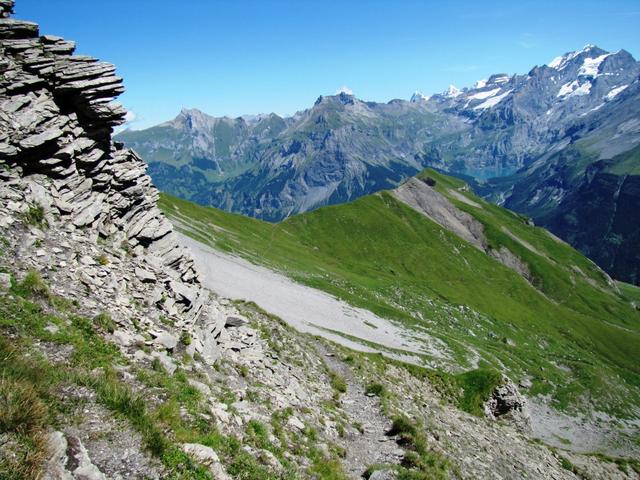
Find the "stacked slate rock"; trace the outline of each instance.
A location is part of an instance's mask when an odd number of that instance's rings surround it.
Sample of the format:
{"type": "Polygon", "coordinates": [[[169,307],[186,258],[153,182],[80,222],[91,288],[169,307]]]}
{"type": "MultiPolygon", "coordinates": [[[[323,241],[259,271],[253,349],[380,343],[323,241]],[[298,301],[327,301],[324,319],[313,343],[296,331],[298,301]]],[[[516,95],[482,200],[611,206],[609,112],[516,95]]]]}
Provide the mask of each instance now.
{"type": "Polygon", "coordinates": [[[146,164],[132,151],[112,140],[113,127],[123,124],[126,112],[114,99],[124,91],[121,78],[115,76],[115,67],[91,57],[73,55],[75,43],[53,36],[40,36],[37,24],[8,18],[13,11],[14,0],[0,0],[0,185],[5,193],[0,208],[13,204],[24,210],[35,202],[61,224],[103,239],[119,239],[133,257],[144,260],[149,266],[141,275],[144,283],[155,283],[162,291],[155,295],[159,307],[169,315],[179,315],[187,325],[196,324],[205,333],[220,328],[207,320],[206,296],[187,250],[180,246],[171,225],[156,205],[158,194],[146,172],[146,164]]]}

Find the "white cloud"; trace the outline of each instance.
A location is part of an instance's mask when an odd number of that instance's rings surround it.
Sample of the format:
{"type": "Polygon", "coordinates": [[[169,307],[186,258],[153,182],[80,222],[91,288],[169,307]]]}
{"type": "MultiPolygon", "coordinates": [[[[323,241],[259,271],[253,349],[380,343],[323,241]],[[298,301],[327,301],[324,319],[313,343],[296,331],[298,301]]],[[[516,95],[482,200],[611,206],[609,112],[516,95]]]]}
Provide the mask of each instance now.
{"type": "Polygon", "coordinates": [[[519,40],[517,42],[520,47],[527,49],[531,49],[537,47],[537,43],[536,39],[534,35],[530,33],[522,33],[520,36],[519,40]]]}
{"type": "Polygon", "coordinates": [[[350,95],[353,95],[353,91],[348,87],[346,86],[342,86],[335,92],[335,96],[336,95],[343,93],[350,95]]]}
{"type": "Polygon", "coordinates": [[[125,123],[131,123],[137,120],[138,117],[136,113],[130,110],[128,110],[125,116],[125,123]]]}
{"type": "Polygon", "coordinates": [[[124,120],[126,122],[121,125],[116,127],[113,131],[117,134],[131,127],[135,123],[140,121],[141,119],[135,112],[131,110],[127,110],[124,120]]]}

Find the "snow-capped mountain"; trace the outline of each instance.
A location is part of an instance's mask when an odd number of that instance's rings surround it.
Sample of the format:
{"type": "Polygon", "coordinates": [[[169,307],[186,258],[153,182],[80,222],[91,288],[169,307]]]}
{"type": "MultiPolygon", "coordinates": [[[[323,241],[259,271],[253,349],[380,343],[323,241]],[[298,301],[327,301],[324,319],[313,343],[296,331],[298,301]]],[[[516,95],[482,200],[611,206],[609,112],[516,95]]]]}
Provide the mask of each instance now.
{"type": "MultiPolygon", "coordinates": [[[[325,204],[345,202],[376,190],[389,188],[428,165],[479,179],[517,175],[506,182],[493,181],[482,184],[484,193],[539,220],[559,207],[576,186],[567,179],[582,178],[593,161],[611,159],[632,150],[640,144],[639,63],[625,50],[610,53],[590,44],[583,49],[565,54],[522,75],[496,74],[462,90],[452,85],[443,93],[428,96],[416,91],[409,100],[393,100],[387,103],[364,102],[346,90],[319,98],[312,107],[286,119],[273,114],[250,119],[213,118],[196,111],[182,112],[175,120],[144,131],[121,133],[119,139],[139,151],[149,163],[154,182],[163,190],[205,204],[275,221],[325,204]],[[563,162],[562,177],[547,167],[570,150],[572,160],[563,162]]],[[[623,174],[638,163],[631,159],[616,171],[623,174]]]]}

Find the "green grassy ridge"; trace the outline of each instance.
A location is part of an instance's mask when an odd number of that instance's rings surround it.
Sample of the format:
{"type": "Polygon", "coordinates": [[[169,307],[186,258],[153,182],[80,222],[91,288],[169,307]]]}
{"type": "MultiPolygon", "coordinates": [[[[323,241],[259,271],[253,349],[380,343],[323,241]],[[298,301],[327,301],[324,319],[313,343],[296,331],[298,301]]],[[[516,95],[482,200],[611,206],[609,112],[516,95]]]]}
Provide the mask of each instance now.
{"type": "Polygon", "coordinates": [[[466,360],[456,347],[457,343],[472,346],[490,361],[485,366],[504,367],[515,376],[528,374],[534,381],[533,393],[552,393],[560,408],[577,407],[585,393],[590,392],[599,408],[625,416],[639,403],[640,371],[637,360],[640,344],[639,313],[607,283],[606,278],[594,264],[567,245],[553,238],[543,229],[527,225],[526,218],[485,202],[469,193],[460,192],[483,208],[470,206],[452,196],[448,190],[463,188],[463,182],[430,171],[422,173],[436,179],[436,188],[461,208],[483,223],[489,243],[493,248],[507,247],[528,264],[537,281],[538,290],[516,273],[384,192],[362,198],[347,204],[325,207],[273,224],[196,205],[163,195],[159,205],[171,217],[180,219],[191,226],[183,230],[198,240],[279,270],[302,283],[324,290],[355,305],[412,326],[421,325],[446,342],[464,366],[466,360]],[[505,233],[503,227],[532,246],[543,255],[534,253],[505,233]],[[584,274],[578,273],[571,265],[578,267],[584,274]],[[460,310],[461,304],[472,310],[460,310]]]}

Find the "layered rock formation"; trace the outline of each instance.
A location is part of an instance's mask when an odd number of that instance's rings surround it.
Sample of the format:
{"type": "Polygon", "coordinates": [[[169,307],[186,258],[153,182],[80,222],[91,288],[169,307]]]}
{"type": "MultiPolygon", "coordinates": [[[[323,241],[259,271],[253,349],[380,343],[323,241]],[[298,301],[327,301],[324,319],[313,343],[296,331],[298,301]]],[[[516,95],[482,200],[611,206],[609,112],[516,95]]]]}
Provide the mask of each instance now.
{"type": "MultiPolygon", "coordinates": [[[[11,19],[3,19],[0,28],[0,158],[4,211],[26,212],[30,209],[41,209],[47,219],[65,224],[65,230],[77,231],[119,244],[128,250],[140,265],[136,270],[142,282],[155,284],[154,299],[165,298],[160,307],[169,315],[181,314],[190,322],[197,322],[205,302],[191,258],[178,244],[171,225],[156,206],[158,194],[146,172],[146,166],[136,153],[111,140],[113,127],[123,123],[125,110],[112,100],[124,90],[121,79],[115,75],[115,67],[91,57],[72,55],[76,44],[58,37],[40,36],[37,24],[11,19]]],[[[11,11],[12,2],[5,2],[2,7],[4,17],[11,11]]]]}

